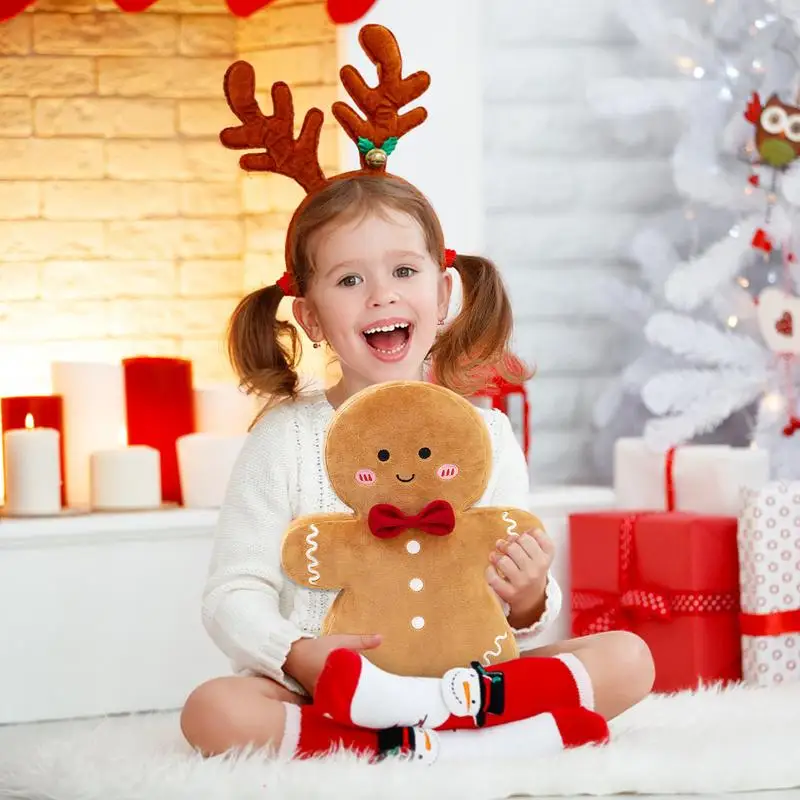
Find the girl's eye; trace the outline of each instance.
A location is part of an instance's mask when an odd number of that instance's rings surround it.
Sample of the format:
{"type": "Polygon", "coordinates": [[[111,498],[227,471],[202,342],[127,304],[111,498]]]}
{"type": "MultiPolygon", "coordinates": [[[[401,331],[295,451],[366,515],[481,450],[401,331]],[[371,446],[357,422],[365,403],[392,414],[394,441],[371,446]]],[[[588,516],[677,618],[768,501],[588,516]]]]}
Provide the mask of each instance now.
{"type": "Polygon", "coordinates": [[[395,273],[396,277],[405,278],[410,277],[417,272],[411,266],[404,265],[396,268],[395,273]]]}
{"type": "Polygon", "coordinates": [[[339,280],[339,285],[348,287],[352,287],[358,285],[362,280],[360,276],[356,275],[348,275],[339,280]]]}

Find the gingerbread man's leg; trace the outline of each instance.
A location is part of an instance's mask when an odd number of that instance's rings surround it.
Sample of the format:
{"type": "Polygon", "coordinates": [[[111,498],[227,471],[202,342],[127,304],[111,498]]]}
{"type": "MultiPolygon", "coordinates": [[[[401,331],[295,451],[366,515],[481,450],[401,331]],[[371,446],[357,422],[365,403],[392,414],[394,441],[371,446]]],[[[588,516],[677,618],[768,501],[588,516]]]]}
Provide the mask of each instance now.
{"type": "Polygon", "coordinates": [[[320,675],[315,692],[315,705],[321,712],[342,723],[377,729],[400,725],[417,725],[440,730],[491,726],[529,718],[556,709],[585,707],[591,709],[593,705],[592,689],[588,674],[579,660],[570,653],[551,658],[518,659],[488,668],[476,662],[470,667],[450,670],[441,678],[429,678],[398,676],[385,672],[357,653],[349,650],[336,650],[330,654],[320,675]]]}

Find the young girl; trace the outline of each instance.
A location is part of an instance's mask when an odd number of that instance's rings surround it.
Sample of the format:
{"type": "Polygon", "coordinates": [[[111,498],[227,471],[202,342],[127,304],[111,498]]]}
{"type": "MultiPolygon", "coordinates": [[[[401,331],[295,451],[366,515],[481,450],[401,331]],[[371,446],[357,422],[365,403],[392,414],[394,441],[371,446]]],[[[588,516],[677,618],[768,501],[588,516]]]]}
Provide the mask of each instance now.
{"type": "MultiPolygon", "coordinates": [[[[549,570],[555,548],[543,531],[530,531],[486,554],[486,579],[505,606],[524,658],[486,670],[454,670],[442,679],[391,677],[358,654],[381,645],[381,630],[352,631],[352,635],[320,636],[321,623],[336,593],[302,589],[284,578],[280,564],[280,539],[292,519],[303,514],[349,511],[333,493],[322,463],[325,429],[336,408],[355,392],[386,380],[423,380],[430,365],[440,383],[466,395],[471,371],[504,358],[512,328],[510,306],[498,272],[487,259],[457,255],[454,262],[463,286],[462,311],[444,327],[453,279],[445,267],[444,237],[436,214],[419,190],[395,176],[357,173],[338,179],[307,199],[290,229],[286,252],[294,273],[245,297],[234,312],[229,333],[229,353],[244,386],[278,400],[254,425],[233,472],[221,515],[203,607],[203,621],[214,642],[231,658],[237,676],[218,678],[198,687],[187,700],[180,723],[188,742],[207,755],[248,745],[267,746],[288,757],[321,754],[338,745],[377,755],[398,749],[423,760],[469,758],[479,754],[533,754],[606,739],[606,721],[642,699],[652,689],[653,667],[647,646],[633,634],[615,631],[537,648],[537,639],[559,612],[561,594],[549,570]],[[293,316],[316,347],[325,341],[340,360],[342,379],[326,392],[302,393],[295,370],[299,352],[298,332],[291,323],[275,319],[283,295],[294,293],[293,316]],[[469,708],[470,685],[482,702],[477,713],[469,708]],[[491,690],[500,682],[503,697],[491,690]]],[[[481,504],[527,507],[529,486],[525,460],[507,418],[497,411],[482,411],[493,440],[493,472],[481,504]]]]}

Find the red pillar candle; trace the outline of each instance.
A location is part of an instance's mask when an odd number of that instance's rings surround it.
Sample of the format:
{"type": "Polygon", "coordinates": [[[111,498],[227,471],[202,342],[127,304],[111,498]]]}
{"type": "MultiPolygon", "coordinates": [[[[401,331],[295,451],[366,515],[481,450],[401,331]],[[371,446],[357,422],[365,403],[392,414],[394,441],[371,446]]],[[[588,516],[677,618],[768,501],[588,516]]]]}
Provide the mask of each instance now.
{"type": "MultiPolygon", "coordinates": [[[[2,432],[30,427],[41,428],[50,428],[58,431],[60,440],[61,500],[62,507],[66,506],[66,486],[64,454],[63,401],[60,395],[46,395],[45,396],[13,397],[7,397],[0,399],[0,412],[2,416],[2,432]],[[26,418],[30,415],[29,424],[26,426],[26,418]]],[[[5,451],[2,458],[5,464],[5,451]]]]}
{"type": "Polygon", "coordinates": [[[164,502],[182,502],[178,465],[176,443],[179,437],[195,432],[192,375],[192,366],[189,360],[161,357],[137,357],[123,360],[128,444],[133,445],[148,445],[160,451],[162,498],[164,502]]]}

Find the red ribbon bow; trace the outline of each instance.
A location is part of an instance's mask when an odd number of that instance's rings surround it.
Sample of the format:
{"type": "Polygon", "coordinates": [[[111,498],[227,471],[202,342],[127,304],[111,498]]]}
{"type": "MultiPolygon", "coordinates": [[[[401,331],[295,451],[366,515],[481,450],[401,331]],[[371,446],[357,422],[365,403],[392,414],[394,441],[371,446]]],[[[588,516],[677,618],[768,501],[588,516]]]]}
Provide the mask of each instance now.
{"type": "Polygon", "coordinates": [[[453,508],[446,500],[435,500],[428,504],[416,515],[407,515],[396,507],[390,504],[379,504],[372,507],[368,515],[368,523],[371,533],[378,538],[385,539],[393,538],[408,529],[417,529],[436,536],[442,536],[450,534],[455,526],[455,516],[453,508]]]}

